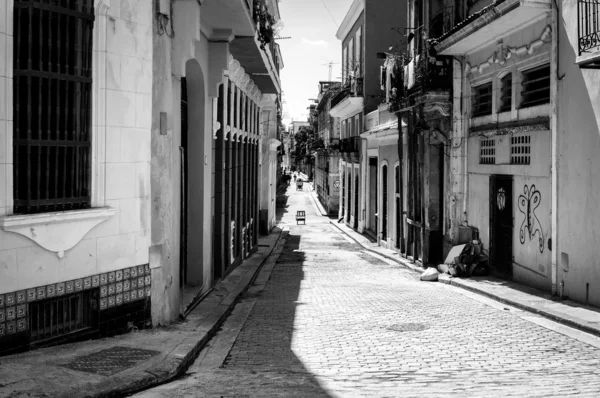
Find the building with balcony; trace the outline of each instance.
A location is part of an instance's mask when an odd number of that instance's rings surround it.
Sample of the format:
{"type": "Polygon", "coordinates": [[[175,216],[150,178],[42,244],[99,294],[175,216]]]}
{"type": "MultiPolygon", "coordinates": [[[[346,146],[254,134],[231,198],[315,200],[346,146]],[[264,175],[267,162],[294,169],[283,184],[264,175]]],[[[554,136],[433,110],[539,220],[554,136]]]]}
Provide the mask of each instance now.
{"type": "Polygon", "coordinates": [[[552,1],[505,0],[468,3],[455,2],[454,6],[466,11],[455,25],[431,42],[438,55],[452,56],[454,60],[453,131],[450,153],[452,176],[451,206],[445,207],[453,216],[448,221],[476,228],[494,270],[519,282],[548,290],[555,284],[552,259],[555,254],[556,209],[552,198],[556,196],[555,169],[552,162],[554,142],[556,138],[556,35],[557,26],[552,14],[552,1]]]}
{"type": "Polygon", "coordinates": [[[450,222],[452,215],[446,208],[449,204],[445,189],[452,187],[448,154],[452,138],[452,58],[438,55],[427,39],[440,35],[451,26],[455,16],[454,9],[437,0],[416,0],[409,2],[405,33],[407,38],[407,45],[392,48],[386,55],[381,81],[389,111],[394,112],[406,125],[398,142],[398,159],[400,167],[398,174],[398,212],[400,224],[392,236],[402,255],[422,264],[437,264],[455,242],[452,237],[452,228],[458,226],[450,222]]]}
{"type": "Polygon", "coordinates": [[[365,131],[360,135],[366,145],[366,152],[362,159],[361,168],[366,171],[365,185],[366,213],[364,228],[364,233],[368,235],[380,245],[390,249],[399,249],[403,230],[402,208],[400,202],[402,195],[398,143],[399,137],[398,116],[393,112],[389,112],[389,103],[383,103],[374,111],[366,115],[365,131]]]}
{"type": "Polygon", "coordinates": [[[389,44],[404,40],[393,28],[398,27],[398,21],[404,20],[406,15],[406,3],[393,0],[354,0],[349,9],[336,34],[342,45],[342,90],[332,98],[330,115],[340,119],[340,146],[341,158],[340,163],[341,183],[339,216],[345,220],[346,224],[360,231],[364,229],[365,209],[365,199],[361,192],[365,179],[360,167],[359,156],[361,148],[360,135],[364,130],[364,116],[375,109],[382,102],[379,71],[383,61],[377,58],[377,53],[388,50],[389,44]]]}
{"type": "Polygon", "coordinates": [[[172,2],[160,0],[154,23],[154,62],[152,163],[152,218],[153,222],[151,267],[160,287],[169,286],[153,304],[153,312],[158,322],[169,321],[181,315],[185,316],[199,298],[255,250],[259,234],[267,234],[275,224],[275,193],[278,164],[277,157],[281,86],[279,71],[283,64],[278,45],[274,42],[274,30],[280,17],[277,1],[263,0],[178,1],[172,2]]]}
{"type": "Polygon", "coordinates": [[[315,175],[314,184],[317,195],[321,203],[329,215],[337,215],[339,212],[339,193],[340,183],[339,164],[340,158],[339,119],[330,115],[331,103],[332,98],[340,91],[341,87],[339,82],[322,82],[319,82],[319,90],[318,103],[315,109],[317,124],[316,122],[317,137],[322,143],[322,147],[315,152],[315,175]]]}
{"type": "Polygon", "coordinates": [[[168,1],[75,0],[66,2],[37,2],[10,0],[0,10],[0,20],[13,22],[0,25],[0,40],[11,46],[0,46],[0,99],[0,143],[0,212],[0,354],[69,340],[105,336],[151,325],[166,324],[186,315],[191,307],[224,276],[255,250],[260,227],[267,234],[275,221],[275,185],[281,84],[279,74],[283,59],[272,36],[280,14],[276,0],[168,1]]]}

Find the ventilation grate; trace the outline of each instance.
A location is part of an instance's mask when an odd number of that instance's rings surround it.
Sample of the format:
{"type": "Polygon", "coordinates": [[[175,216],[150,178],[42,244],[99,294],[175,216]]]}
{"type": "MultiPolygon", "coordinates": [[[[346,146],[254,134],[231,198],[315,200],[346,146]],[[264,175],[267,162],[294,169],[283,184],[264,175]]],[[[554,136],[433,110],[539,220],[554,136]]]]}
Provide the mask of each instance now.
{"type": "Polygon", "coordinates": [[[518,136],[516,137],[511,137],[511,164],[526,165],[530,164],[530,156],[531,151],[530,140],[530,136],[518,136]]]}
{"type": "Polygon", "coordinates": [[[495,143],[495,139],[482,139],[480,142],[480,164],[495,164],[495,156],[496,152],[495,143]]]}

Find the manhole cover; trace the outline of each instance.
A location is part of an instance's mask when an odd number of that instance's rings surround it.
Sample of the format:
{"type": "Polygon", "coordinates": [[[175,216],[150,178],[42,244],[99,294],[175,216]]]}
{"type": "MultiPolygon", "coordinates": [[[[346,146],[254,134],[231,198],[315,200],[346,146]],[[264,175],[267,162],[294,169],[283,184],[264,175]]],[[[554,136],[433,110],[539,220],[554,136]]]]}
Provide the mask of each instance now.
{"type": "Polygon", "coordinates": [[[422,323],[404,323],[400,324],[395,324],[388,327],[388,330],[396,331],[400,332],[419,331],[429,329],[429,325],[422,323]]]}
{"type": "Polygon", "coordinates": [[[161,352],[134,348],[117,346],[94,353],[89,355],[78,357],[70,363],[61,365],[62,366],[77,371],[92,373],[109,376],[122,371],[150,358],[161,352]]]}

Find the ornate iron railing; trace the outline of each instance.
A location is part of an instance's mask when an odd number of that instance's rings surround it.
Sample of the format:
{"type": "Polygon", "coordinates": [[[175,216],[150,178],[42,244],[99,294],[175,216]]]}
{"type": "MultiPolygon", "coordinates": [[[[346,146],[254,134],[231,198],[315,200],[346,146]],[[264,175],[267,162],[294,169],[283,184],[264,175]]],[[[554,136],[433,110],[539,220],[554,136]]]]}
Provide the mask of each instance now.
{"type": "Polygon", "coordinates": [[[340,152],[345,153],[358,152],[359,150],[360,137],[356,136],[355,137],[351,137],[342,139],[340,141],[340,152]]]}
{"type": "Polygon", "coordinates": [[[579,55],[592,49],[600,47],[600,0],[578,0],[578,28],[579,50],[579,55]]]}

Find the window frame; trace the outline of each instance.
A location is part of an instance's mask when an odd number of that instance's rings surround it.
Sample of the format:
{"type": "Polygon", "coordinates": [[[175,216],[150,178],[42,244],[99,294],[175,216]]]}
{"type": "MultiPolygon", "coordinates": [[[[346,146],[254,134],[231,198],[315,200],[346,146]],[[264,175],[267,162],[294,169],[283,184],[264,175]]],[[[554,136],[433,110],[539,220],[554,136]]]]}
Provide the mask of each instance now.
{"type": "MultiPolygon", "coordinates": [[[[26,236],[45,249],[55,253],[62,259],[65,251],[70,249],[80,241],[94,226],[116,215],[116,209],[107,205],[106,192],[106,153],[107,78],[106,74],[108,58],[107,53],[108,43],[106,39],[109,25],[109,11],[110,7],[101,1],[94,5],[95,21],[93,31],[92,66],[91,165],[91,207],[83,210],[56,211],[47,213],[25,214],[14,214],[12,168],[15,160],[9,157],[7,174],[5,207],[0,208],[0,229],[26,236]],[[52,237],[63,235],[59,243],[55,242],[52,237]],[[38,233],[32,237],[30,230],[35,229],[38,233]],[[60,226],[69,225],[68,230],[60,226]]],[[[6,145],[12,157],[13,136],[12,130],[5,134],[6,145]]],[[[6,16],[11,22],[14,16],[13,1],[9,1],[6,16]]],[[[13,64],[12,59],[7,59],[7,75],[12,81],[13,64]]],[[[12,116],[12,95],[7,98],[8,114],[12,116]]],[[[8,36],[13,36],[12,22],[7,31],[8,36]]]]}

